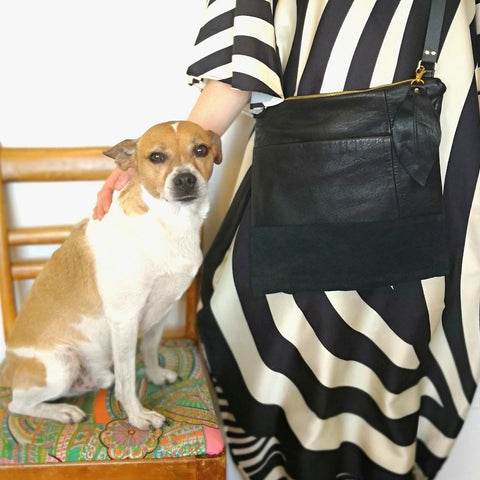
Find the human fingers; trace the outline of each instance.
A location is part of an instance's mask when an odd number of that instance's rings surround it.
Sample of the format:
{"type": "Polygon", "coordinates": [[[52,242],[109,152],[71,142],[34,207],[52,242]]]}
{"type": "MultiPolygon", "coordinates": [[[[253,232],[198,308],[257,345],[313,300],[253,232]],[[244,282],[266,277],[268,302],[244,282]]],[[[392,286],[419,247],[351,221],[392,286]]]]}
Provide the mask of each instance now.
{"type": "Polygon", "coordinates": [[[115,180],[113,187],[116,190],[122,190],[128,183],[134,174],[135,173],[135,169],[133,167],[129,167],[126,171],[120,170],[120,171],[116,177],[115,180]]]}
{"type": "Polygon", "coordinates": [[[111,205],[113,194],[115,184],[122,172],[117,166],[112,171],[106,180],[104,184],[100,190],[97,194],[97,200],[93,212],[93,218],[96,219],[101,220],[108,211],[111,205]]]}
{"type": "Polygon", "coordinates": [[[93,214],[93,219],[101,220],[109,210],[112,202],[113,192],[113,188],[105,184],[102,188],[97,194],[97,201],[94,207],[93,214]]]}

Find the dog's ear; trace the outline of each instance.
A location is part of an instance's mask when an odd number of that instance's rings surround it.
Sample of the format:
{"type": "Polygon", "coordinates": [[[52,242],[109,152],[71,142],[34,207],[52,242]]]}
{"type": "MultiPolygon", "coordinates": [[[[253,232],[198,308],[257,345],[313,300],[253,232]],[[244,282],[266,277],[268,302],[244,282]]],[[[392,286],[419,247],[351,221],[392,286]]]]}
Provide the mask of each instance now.
{"type": "Polygon", "coordinates": [[[124,140],[103,153],[107,156],[114,159],[117,166],[123,170],[126,170],[130,167],[134,167],[134,160],[136,152],[136,148],[137,140],[124,140]]]}
{"type": "Polygon", "coordinates": [[[213,147],[214,161],[216,164],[220,164],[222,161],[222,154],[221,139],[219,135],[214,132],[208,129],[207,133],[209,137],[213,147]]]}

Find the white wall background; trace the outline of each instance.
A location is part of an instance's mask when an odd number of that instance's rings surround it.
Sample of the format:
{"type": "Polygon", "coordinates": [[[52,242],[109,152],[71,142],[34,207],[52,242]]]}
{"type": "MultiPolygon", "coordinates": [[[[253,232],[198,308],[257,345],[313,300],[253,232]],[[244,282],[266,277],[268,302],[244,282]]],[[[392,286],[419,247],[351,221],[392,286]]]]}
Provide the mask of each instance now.
{"type": "MultiPolygon", "coordinates": [[[[69,0],[0,0],[0,142],[6,146],[112,145],[126,138],[135,138],[152,125],[158,122],[185,118],[198,95],[195,89],[187,86],[185,74],[204,2],[200,0],[84,0],[80,2],[69,0]]],[[[29,184],[9,191],[18,207],[28,205],[27,214],[20,214],[17,208],[11,209],[12,221],[18,225],[33,217],[39,224],[53,216],[60,222],[76,221],[91,212],[97,188],[56,189],[47,196],[41,194],[36,185],[29,184]],[[62,199],[68,197],[77,199],[73,208],[65,209],[62,199]]],[[[210,244],[228,205],[252,119],[241,117],[223,138],[225,162],[215,171],[211,186],[212,209],[206,228],[206,245],[210,244]]],[[[452,454],[438,478],[442,480],[480,480],[480,456],[476,453],[480,427],[480,405],[477,399],[452,454]]],[[[230,465],[228,479],[235,480],[239,476],[230,465]]],[[[4,351],[3,341],[0,337],[0,358],[4,351]]]]}

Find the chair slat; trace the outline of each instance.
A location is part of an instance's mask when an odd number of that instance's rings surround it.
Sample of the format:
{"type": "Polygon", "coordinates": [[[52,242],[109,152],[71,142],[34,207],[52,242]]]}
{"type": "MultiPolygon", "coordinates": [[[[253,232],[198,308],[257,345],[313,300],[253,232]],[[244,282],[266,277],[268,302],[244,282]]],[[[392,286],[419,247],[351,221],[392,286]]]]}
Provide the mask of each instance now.
{"type": "Polygon", "coordinates": [[[12,148],[2,147],[1,152],[2,161],[1,165],[3,181],[8,182],[33,181],[76,180],[101,180],[107,178],[114,166],[113,160],[102,154],[108,147],[57,148],[12,148]]]}
{"type": "Polygon", "coordinates": [[[12,262],[11,265],[11,274],[13,280],[27,280],[36,278],[40,272],[43,268],[46,262],[43,260],[30,260],[26,261],[12,262]]]}
{"type": "Polygon", "coordinates": [[[36,227],[12,229],[8,230],[8,242],[10,246],[53,244],[62,243],[68,236],[73,228],[71,225],[58,225],[60,226],[44,227],[36,227]]]}

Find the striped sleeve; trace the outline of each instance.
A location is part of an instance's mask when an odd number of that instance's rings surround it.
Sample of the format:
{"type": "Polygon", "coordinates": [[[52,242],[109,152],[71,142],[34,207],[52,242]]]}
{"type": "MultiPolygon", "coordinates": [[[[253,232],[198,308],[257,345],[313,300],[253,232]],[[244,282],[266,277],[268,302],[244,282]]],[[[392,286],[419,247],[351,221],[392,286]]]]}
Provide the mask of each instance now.
{"type": "Polygon", "coordinates": [[[202,85],[203,80],[211,79],[219,80],[230,84],[235,88],[283,98],[281,75],[282,70],[276,44],[274,24],[273,0],[207,0],[203,22],[198,34],[193,51],[193,62],[188,69],[189,83],[202,85]]]}

